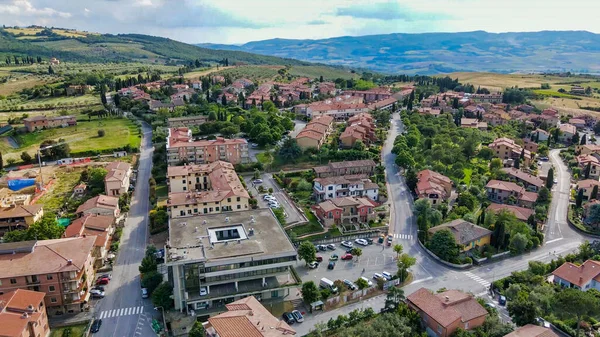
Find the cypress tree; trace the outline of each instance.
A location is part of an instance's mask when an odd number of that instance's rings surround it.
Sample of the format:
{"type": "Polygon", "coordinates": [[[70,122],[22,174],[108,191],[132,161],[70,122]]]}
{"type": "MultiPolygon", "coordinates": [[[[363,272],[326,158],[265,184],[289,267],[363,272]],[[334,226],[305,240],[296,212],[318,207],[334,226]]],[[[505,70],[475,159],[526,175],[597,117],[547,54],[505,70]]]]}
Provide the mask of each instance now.
{"type": "Polygon", "coordinates": [[[590,195],[590,200],[592,200],[597,199],[598,193],[598,185],[594,185],[594,186],[590,195]]]}
{"type": "Polygon", "coordinates": [[[578,193],[576,197],[576,207],[579,208],[581,207],[583,200],[583,189],[579,189],[578,193]]]}

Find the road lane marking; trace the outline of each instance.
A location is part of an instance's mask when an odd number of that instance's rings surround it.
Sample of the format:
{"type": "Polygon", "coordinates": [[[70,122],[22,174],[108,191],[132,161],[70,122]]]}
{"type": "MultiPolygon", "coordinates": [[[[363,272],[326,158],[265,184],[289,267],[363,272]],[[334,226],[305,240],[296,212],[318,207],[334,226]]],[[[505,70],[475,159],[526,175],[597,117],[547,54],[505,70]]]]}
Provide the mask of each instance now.
{"type": "Polygon", "coordinates": [[[409,234],[399,234],[397,233],[392,236],[397,239],[412,240],[412,238],[413,236],[409,234]]]}
{"type": "Polygon", "coordinates": [[[101,319],[105,319],[115,317],[126,316],[142,314],[143,312],[143,306],[139,306],[137,307],[132,307],[115,309],[102,311],[100,314],[99,318],[101,319]]]}
{"type": "Polygon", "coordinates": [[[427,281],[433,279],[433,277],[431,276],[423,279],[413,280],[411,284],[415,284],[427,281]]]}
{"type": "Polygon", "coordinates": [[[489,288],[489,287],[491,283],[476,275],[469,272],[465,272],[464,274],[468,277],[475,281],[481,285],[487,288],[489,288]]]}
{"type": "Polygon", "coordinates": [[[562,240],[564,238],[556,238],[558,239],[554,239],[546,242],[546,244],[550,244],[551,243],[562,240]]]}

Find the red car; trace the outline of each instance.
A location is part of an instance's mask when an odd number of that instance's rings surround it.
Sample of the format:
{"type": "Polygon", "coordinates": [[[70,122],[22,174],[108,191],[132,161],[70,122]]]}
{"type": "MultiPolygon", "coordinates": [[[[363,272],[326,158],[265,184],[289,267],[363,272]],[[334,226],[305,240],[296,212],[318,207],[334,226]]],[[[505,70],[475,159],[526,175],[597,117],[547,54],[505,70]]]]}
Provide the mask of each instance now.
{"type": "Polygon", "coordinates": [[[96,285],[107,285],[109,283],[110,279],[106,277],[105,278],[101,278],[96,281],[96,285]]]}
{"type": "Polygon", "coordinates": [[[321,262],[323,261],[323,257],[319,255],[316,256],[316,260],[317,262],[321,262]]]}
{"type": "Polygon", "coordinates": [[[343,260],[351,260],[353,259],[353,255],[348,253],[344,255],[340,258],[343,260]]]}

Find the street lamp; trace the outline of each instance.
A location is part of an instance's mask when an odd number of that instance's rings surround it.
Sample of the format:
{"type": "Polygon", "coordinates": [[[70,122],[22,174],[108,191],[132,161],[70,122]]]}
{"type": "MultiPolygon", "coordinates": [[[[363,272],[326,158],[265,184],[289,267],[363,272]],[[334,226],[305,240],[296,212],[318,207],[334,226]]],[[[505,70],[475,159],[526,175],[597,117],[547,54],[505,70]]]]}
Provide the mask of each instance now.
{"type": "Polygon", "coordinates": [[[168,330],[166,324],[166,322],[164,313],[164,309],[162,306],[158,306],[153,308],[158,311],[160,307],[162,314],[162,316],[164,328],[165,335],[166,334],[168,330]]]}

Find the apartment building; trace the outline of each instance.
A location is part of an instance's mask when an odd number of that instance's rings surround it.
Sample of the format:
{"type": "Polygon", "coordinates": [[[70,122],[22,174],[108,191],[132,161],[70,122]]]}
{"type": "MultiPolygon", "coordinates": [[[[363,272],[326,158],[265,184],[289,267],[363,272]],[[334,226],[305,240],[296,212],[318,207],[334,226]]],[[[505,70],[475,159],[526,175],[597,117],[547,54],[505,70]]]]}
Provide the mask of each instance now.
{"type": "Polygon", "coordinates": [[[114,231],[116,219],[112,216],[89,214],[79,218],[75,219],[66,229],[62,236],[66,238],[73,237],[93,236],[97,238],[94,243],[94,250],[93,255],[96,259],[94,265],[95,268],[100,268],[106,260],[108,252],[110,248],[111,237],[114,231]]]}
{"type": "Polygon", "coordinates": [[[104,179],[105,185],[105,194],[109,196],[119,196],[128,192],[129,190],[131,174],[132,174],[132,169],[130,164],[123,162],[111,162],[106,166],[107,174],[104,179]]]}
{"type": "Polygon", "coordinates": [[[170,128],[167,140],[167,161],[169,166],[181,163],[190,163],[201,164],[210,163],[221,160],[234,164],[246,163],[250,161],[248,153],[248,143],[244,138],[229,139],[218,137],[214,140],[206,140],[192,141],[191,132],[188,128],[170,128]]]}
{"type": "Polygon", "coordinates": [[[365,175],[357,174],[359,175],[334,176],[336,177],[318,178],[314,179],[313,192],[317,201],[321,201],[329,199],[351,196],[362,197],[367,197],[372,200],[377,201],[378,197],[379,188],[378,184],[374,183],[365,175]]]}
{"type": "Polygon", "coordinates": [[[322,166],[314,167],[313,170],[315,173],[316,177],[321,178],[336,176],[350,175],[359,174],[365,174],[369,176],[373,175],[376,164],[373,160],[356,160],[354,161],[330,162],[329,164],[322,166]]]}
{"type": "Polygon", "coordinates": [[[77,124],[76,117],[72,116],[60,116],[48,117],[44,115],[38,116],[29,117],[22,120],[28,132],[32,132],[37,130],[41,130],[49,128],[72,126],[77,124]]]}
{"type": "Polygon", "coordinates": [[[509,177],[509,180],[519,183],[522,183],[524,187],[528,190],[532,191],[537,192],[544,186],[544,181],[540,178],[513,167],[508,167],[500,170],[503,172],[509,177]]]}
{"type": "Polygon", "coordinates": [[[567,144],[571,144],[572,142],[573,137],[577,134],[577,128],[573,125],[566,123],[565,124],[561,124],[559,127],[560,132],[559,135],[559,141],[562,143],[567,144]]]}
{"type": "Polygon", "coordinates": [[[369,103],[388,99],[392,97],[392,93],[388,87],[379,87],[375,88],[361,91],[357,90],[345,90],[343,94],[348,95],[362,97],[365,102],[369,103]]]}
{"type": "Polygon", "coordinates": [[[368,198],[362,197],[342,197],[336,198],[328,199],[312,207],[319,219],[327,226],[331,226],[335,224],[351,224],[366,223],[377,218],[374,209],[378,204],[368,198]]]}
{"type": "Polygon", "coordinates": [[[171,218],[187,217],[196,215],[248,210],[250,197],[240,180],[231,163],[218,161],[210,164],[175,166],[168,167],[167,176],[169,192],[167,207],[171,218]]]}
{"type": "Polygon", "coordinates": [[[39,204],[32,205],[13,205],[0,211],[0,237],[4,235],[4,233],[14,230],[25,229],[42,218],[43,214],[43,205],[39,204]]]}
{"type": "Polygon", "coordinates": [[[260,300],[280,299],[290,294],[290,290],[295,291],[301,280],[295,279],[291,270],[296,263],[297,252],[270,209],[258,209],[224,214],[212,214],[182,218],[169,219],[169,237],[166,247],[166,264],[169,278],[173,283],[173,297],[176,310],[188,313],[194,310],[196,315],[202,315],[202,310],[221,307],[226,304],[252,295],[260,300]]]}
{"type": "Polygon", "coordinates": [[[20,289],[17,289],[4,294],[0,294],[0,336],[5,337],[49,337],[50,331],[46,309],[44,302],[45,293],[20,289]]]}
{"type": "Polygon", "coordinates": [[[93,267],[95,259],[93,253],[96,237],[92,236],[85,237],[69,238],[51,240],[29,241],[0,244],[0,269],[2,273],[0,277],[0,292],[6,293],[18,289],[30,290],[45,293],[44,301],[49,315],[82,312],[86,307],[90,296],[89,291],[93,287],[94,275],[93,267]]]}
{"type": "Polygon", "coordinates": [[[415,191],[419,199],[429,199],[432,205],[437,205],[449,199],[451,195],[453,182],[449,178],[437,172],[430,170],[423,170],[417,173],[418,182],[415,191]]]}
{"type": "Polygon", "coordinates": [[[469,96],[473,101],[482,103],[486,103],[497,104],[502,103],[502,99],[503,95],[500,91],[499,93],[481,94],[472,94],[469,96]]]}
{"type": "Polygon", "coordinates": [[[488,145],[489,148],[493,150],[496,156],[504,161],[511,159],[514,160],[520,160],[522,153],[523,155],[524,166],[529,166],[531,162],[532,158],[531,152],[525,149],[521,145],[516,144],[514,140],[508,138],[502,137],[503,138],[498,138],[488,145]]]}
{"type": "Polygon", "coordinates": [[[512,182],[509,182],[497,180],[490,180],[486,186],[487,195],[490,200],[495,202],[509,204],[516,204],[519,206],[529,208],[533,208],[537,200],[538,194],[534,192],[527,191],[522,187],[512,182]]]}
{"type": "Polygon", "coordinates": [[[313,119],[305,126],[303,130],[298,133],[295,138],[296,138],[297,143],[302,149],[313,148],[319,149],[327,139],[327,137],[332,131],[333,117],[324,115],[313,119]]]}
{"type": "Polygon", "coordinates": [[[183,127],[198,126],[205,123],[207,120],[207,116],[202,115],[198,115],[196,116],[191,116],[181,117],[169,118],[167,123],[169,128],[176,128],[183,127]]]}

